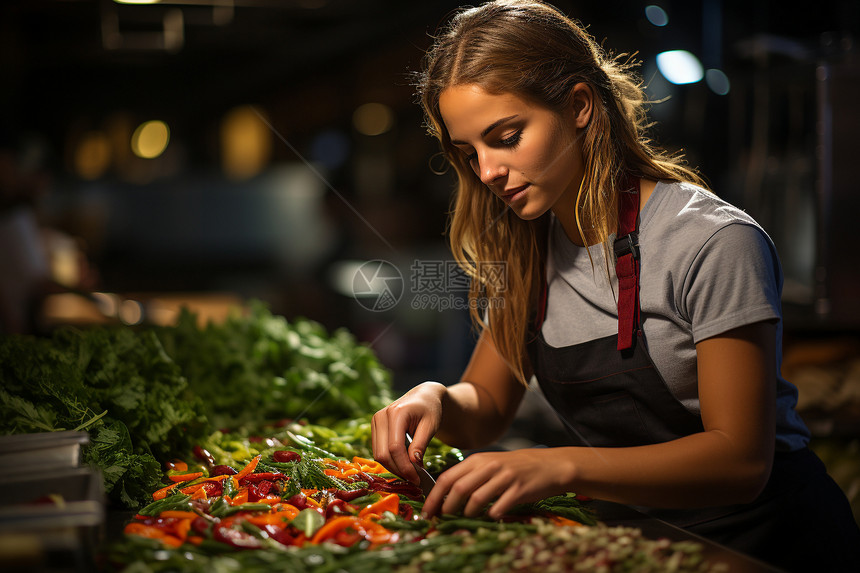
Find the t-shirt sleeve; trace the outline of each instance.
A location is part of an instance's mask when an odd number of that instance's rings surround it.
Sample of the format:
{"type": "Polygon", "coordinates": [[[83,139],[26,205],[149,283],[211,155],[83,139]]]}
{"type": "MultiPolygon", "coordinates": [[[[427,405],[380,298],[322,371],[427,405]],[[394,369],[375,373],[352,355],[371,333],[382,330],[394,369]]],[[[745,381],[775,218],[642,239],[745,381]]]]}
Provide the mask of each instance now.
{"type": "Polygon", "coordinates": [[[761,229],[749,224],[738,223],[725,226],[712,235],[705,243],[691,265],[684,287],[686,313],[691,323],[692,332],[695,343],[738,327],[762,321],[779,319],[781,315],[781,305],[780,298],[782,275],[778,259],[772,244],[761,229]]]}

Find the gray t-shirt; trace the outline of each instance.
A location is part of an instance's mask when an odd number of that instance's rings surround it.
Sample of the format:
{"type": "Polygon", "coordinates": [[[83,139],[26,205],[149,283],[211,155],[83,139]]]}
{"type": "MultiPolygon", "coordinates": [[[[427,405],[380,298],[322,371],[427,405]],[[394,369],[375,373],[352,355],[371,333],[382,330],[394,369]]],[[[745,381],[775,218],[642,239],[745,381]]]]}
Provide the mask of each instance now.
{"type": "MultiPolygon", "coordinates": [[[[781,300],[782,273],[774,245],[758,224],[748,215],[700,187],[689,184],[659,182],[640,214],[639,233],[640,253],[640,301],[643,333],[647,350],[673,395],[691,412],[700,414],[697,383],[696,343],[741,326],[767,320],[776,320],[777,364],[781,364],[782,346],[781,300]]],[[[546,316],[541,332],[549,345],[561,348],[617,333],[617,282],[613,260],[609,266],[609,279],[602,244],[586,248],[575,245],[567,237],[561,225],[553,218],[547,267],[548,294],[546,316]]],[[[807,445],[809,431],[796,412],[797,389],[778,374],[777,381],[777,451],[791,451],[807,445]]]]}

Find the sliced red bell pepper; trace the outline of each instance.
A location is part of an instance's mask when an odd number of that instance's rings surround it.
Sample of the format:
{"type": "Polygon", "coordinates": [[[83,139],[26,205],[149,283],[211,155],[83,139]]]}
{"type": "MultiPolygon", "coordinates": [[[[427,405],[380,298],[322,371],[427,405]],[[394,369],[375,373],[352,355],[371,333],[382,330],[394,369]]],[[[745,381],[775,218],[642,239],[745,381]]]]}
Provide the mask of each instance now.
{"type": "Polygon", "coordinates": [[[242,479],[246,482],[257,482],[263,480],[273,481],[280,480],[288,480],[289,476],[279,472],[278,473],[268,472],[262,472],[258,473],[254,473],[246,475],[242,479]]]}
{"type": "Polygon", "coordinates": [[[244,468],[242,468],[239,472],[232,476],[233,482],[237,489],[240,487],[240,480],[249,474],[251,474],[257,466],[262,456],[257,454],[244,468]]]}

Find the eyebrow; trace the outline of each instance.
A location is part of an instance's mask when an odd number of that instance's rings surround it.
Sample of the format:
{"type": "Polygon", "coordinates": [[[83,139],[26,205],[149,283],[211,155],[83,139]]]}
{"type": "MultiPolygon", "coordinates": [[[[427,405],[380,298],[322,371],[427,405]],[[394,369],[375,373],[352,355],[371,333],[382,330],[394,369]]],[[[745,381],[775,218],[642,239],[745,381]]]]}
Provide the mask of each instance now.
{"type": "MultiPolygon", "coordinates": [[[[485,136],[498,126],[514,118],[518,117],[518,113],[513,115],[498,119],[484,129],[481,133],[481,137],[485,136]]],[[[451,140],[451,144],[456,145],[468,145],[468,143],[464,141],[458,140],[451,140]]]]}

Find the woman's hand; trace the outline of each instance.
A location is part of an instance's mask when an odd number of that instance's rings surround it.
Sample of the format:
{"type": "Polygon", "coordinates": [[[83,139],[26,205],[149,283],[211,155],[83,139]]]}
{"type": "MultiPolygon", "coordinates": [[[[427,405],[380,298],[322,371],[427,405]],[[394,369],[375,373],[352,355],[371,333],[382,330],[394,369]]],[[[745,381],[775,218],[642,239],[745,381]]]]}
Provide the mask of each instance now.
{"type": "Polygon", "coordinates": [[[429,443],[440,427],[442,418],[442,401],[447,389],[444,385],[434,382],[426,382],[415,387],[385,408],[374,414],[371,425],[372,431],[372,448],[374,458],[390,471],[413,483],[419,483],[419,477],[411,462],[420,464],[429,443]],[[407,451],[405,437],[407,433],[411,434],[413,440],[407,451]]]}
{"type": "Polygon", "coordinates": [[[574,464],[570,457],[562,455],[559,448],[531,448],[514,451],[476,453],[441,474],[423,506],[423,513],[428,517],[438,514],[454,514],[462,510],[466,516],[473,517],[482,514],[488,504],[494,502],[488,513],[491,518],[498,519],[517,504],[536,501],[571,490],[574,479],[574,464]]]}

